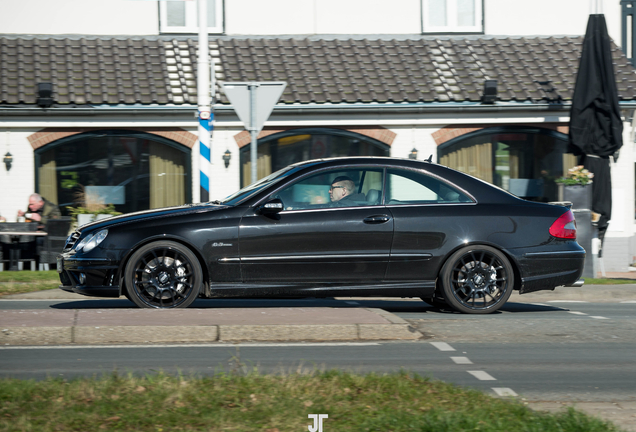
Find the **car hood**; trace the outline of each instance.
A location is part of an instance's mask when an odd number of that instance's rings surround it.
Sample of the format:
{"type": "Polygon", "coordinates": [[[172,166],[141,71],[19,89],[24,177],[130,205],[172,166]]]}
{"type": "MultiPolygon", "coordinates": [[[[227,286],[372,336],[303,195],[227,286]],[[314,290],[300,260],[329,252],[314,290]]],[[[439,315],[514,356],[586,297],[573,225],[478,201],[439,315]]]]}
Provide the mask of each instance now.
{"type": "Polygon", "coordinates": [[[128,213],[99,220],[83,225],[79,229],[81,232],[87,229],[100,228],[107,228],[113,225],[131,222],[136,222],[140,220],[157,217],[162,217],[179,216],[185,214],[213,211],[228,207],[229,206],[207,203],[199,203],[195,204],[186,204],[181,206],[161,208],[128,213]]]}

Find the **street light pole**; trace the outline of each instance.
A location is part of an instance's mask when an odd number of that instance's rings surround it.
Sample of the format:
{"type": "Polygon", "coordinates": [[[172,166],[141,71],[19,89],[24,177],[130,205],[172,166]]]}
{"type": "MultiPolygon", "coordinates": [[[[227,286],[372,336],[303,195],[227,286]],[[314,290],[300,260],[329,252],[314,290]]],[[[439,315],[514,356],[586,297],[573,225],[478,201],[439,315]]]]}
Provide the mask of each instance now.
{"type": "Polygon", "coordinates": [[[209,59],[208,61],[209,52],[208,29],[207,24],[207,0],[197,0],[197,6],[199,30],[198,41],[197,82],[198,114],[198,130],[200,154],[200,202],[209,202],[210,196],[211,152],[210,140],[212,119],[210,93],[210,78],[208,75],[210,72],[209,59]]]}

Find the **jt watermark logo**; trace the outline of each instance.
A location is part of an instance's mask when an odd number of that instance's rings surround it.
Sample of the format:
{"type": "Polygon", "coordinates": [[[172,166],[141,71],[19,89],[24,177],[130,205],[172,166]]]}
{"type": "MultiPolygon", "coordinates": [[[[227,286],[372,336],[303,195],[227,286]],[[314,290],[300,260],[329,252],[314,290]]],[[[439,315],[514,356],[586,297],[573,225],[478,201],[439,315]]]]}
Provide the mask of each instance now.
{"type": "Polygon", "coordinates": [[[308,418],[312,418],[314,421],[313,426],[311,425],[308,426],[309,432],[323,432],[323,419],[328,418],[328,414],[310,414],[309,413],[308,418]]]}

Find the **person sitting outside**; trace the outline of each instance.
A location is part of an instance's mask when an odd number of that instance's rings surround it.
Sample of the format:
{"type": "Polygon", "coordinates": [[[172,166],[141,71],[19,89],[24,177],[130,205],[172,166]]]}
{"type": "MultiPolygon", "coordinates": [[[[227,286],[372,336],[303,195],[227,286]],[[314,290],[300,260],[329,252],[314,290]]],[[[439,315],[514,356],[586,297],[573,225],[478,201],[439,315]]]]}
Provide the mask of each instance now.
{"type": "Polygon", "coordinates": [[[44,199],[41,195],[35,193],[29,196],[29,203],[27,212],[18,211],[18,217],[24,217],[28,220],[40,223],[37,228],[40,230],[46,230],[46,225],[49,219],[56,219],[60,217],[61,213],[58,206],[44,199]]]}
{"type": "Polygon", "coordinates": [[[355,192],[355,182],[350,178],[346,176],[338,176],[333,180],[329,190],[329,194],[332,205],[339,206],[343,206],[366,205],[366,197],[364,194],[355,192]]]}

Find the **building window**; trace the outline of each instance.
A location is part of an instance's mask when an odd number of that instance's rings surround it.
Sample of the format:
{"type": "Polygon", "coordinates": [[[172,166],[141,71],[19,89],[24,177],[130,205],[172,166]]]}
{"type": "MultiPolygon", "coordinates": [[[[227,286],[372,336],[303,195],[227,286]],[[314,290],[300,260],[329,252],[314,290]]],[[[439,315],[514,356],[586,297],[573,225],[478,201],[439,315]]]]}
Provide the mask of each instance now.
{"type": "Polygon", "coordinates": [[[423,33],[483,33],[483,0],[422,0],[422,13],[423,33]]]}
{"type": "MultiPolygon", "coordinates": [[[[296,129],[271,135],[258,140],[258,155],[257,178],[262,178],[293,163],[314,159],[347,156],[389,156],[389,146],[372,138],[343,130],[324,128],[308,128],[306,129],[296,129]]],[[[250,145],[247,145],[241,149],[241,187],[251,184],[251,168],[250,145]]]]}
{"type": "Polygon", "coordinates": [[[36,176],[37,192],[51,202],[58,204],[63,213],[68,213],[67,207],[82,207],[114,204],[116,210],[124,213],[142,210],[180,205],[191,202],[190,149],[159,136],[140,132],[111,130],[85,133],[61,139],[36,150],[36,176]]]}
{"type": "MultiPolygon", "coordinates": [[[[198,26],[197,1],[160,1],[160,31],[163,33],[198,33],[198,26]]],[[[223,0],[207,0],[207,20],[209,33],[223,33],[223,0]]]]}
{"type": "Polygon", "coordinates": [[[567,135],[547,129],[509,126],[488,128],[458,137],[441,145],[438,149],[438,159],[440,164],[466,173],[498,186],[524,199],[543,202],[558,201],[558,189],[555,180],[567,173],[568,169],[576,165],[577,161],[575,156],[568,152],[568,139],[567,135]]]}

